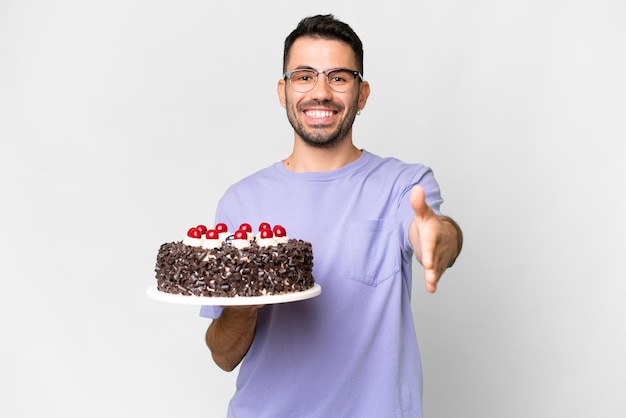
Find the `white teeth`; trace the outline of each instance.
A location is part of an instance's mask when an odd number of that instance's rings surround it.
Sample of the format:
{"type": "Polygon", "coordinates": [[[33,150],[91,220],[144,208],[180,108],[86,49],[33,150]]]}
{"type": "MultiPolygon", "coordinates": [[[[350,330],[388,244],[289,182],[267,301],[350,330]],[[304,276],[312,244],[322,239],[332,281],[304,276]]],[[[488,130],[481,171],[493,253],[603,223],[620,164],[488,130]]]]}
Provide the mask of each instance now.
{"type": "Polygon", "coordinates": [[[331,111],[317,110],[310,110],[306,112],[307,116],[314,118],[324,118],[333,116],[333,112],[331,111]]]}

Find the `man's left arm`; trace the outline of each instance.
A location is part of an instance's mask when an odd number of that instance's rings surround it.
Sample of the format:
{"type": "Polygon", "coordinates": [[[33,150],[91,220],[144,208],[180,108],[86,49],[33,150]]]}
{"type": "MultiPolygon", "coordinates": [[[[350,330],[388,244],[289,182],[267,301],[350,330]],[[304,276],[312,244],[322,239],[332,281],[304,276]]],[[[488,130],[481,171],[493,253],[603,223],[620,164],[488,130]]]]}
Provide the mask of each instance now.
{"type": "Polygon", "coordinates": [[[461,251],[463,243],[463,232],[454,220],[446,216],[438,215],[426,204],[424,189],[420,186],[414,186],[411,192],[410,201],[415,213],[414,218],[409,227],[408,236],[416,257],[424,269],[424,277],[427,290],[432,293],[436,291],[438,282],[445,270],[453,265],[461,251]]]}

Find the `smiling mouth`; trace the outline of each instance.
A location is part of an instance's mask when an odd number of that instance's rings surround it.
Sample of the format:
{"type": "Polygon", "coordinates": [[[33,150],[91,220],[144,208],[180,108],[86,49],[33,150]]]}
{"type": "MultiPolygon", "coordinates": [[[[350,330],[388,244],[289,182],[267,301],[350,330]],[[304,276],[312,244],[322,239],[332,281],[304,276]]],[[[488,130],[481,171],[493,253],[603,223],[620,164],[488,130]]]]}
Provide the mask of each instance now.
{"type": "Polygon", "coordinates": [[[337,113],[336,111],[328,110],[305,110],[304,113],[306,116],[315,119],[319,119],[328,118],[333,116],[337,113]]]}

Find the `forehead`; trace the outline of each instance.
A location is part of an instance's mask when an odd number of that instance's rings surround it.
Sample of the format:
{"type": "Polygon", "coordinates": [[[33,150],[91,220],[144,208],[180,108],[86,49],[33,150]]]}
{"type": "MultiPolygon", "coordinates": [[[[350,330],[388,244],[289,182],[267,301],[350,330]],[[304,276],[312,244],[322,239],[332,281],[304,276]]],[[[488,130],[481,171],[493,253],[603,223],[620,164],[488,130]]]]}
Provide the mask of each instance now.
{"type": "Polygon", "coordinates": [[[356,68],[356,57],[350,46],[346,43],[340,41],[310,37],[303,37],[296,40],[293,44],[290,51],[286,65],[287,69],[292,69],[302,67],[310,67],[319,70],[324,70],[334,68],[346,68],[351,69],[356,68]]]}

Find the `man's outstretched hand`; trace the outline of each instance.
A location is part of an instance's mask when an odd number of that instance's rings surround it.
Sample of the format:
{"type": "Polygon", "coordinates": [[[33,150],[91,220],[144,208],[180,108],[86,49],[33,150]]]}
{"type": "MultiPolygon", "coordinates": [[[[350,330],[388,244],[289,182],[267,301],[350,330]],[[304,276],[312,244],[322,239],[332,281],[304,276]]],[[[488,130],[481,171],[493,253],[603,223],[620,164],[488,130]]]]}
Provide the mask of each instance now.
{"type": "Polygon", "coordinates": [[[439,279],[447,268],[452,265],[459,254],[462,246],[462,232],[453,220],[447,217],[438,215],[426,204],[424,189],[415,185],[411,191],[410,201],[415,213],[415,217],[409,228],[409,239],[413,247],[416,258],[423,265],[425,282],[427,290],[433,294],[436,290],[439,279]]]}

